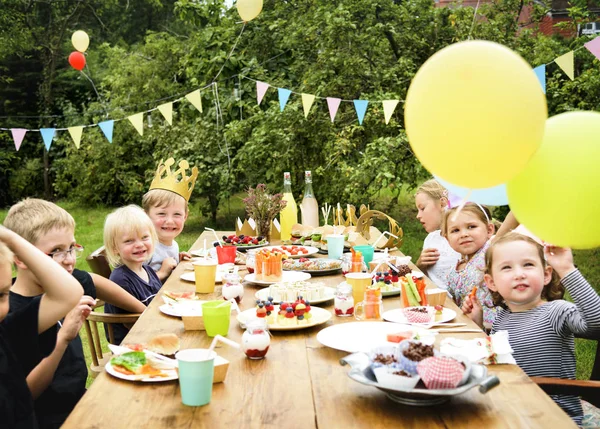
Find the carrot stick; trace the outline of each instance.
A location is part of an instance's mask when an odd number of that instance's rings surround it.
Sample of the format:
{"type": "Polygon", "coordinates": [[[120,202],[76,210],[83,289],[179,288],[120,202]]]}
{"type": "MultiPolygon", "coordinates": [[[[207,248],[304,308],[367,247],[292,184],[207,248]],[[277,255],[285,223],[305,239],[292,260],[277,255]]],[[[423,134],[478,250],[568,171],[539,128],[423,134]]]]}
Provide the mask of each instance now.
{"type": "Polygon", "coordinates": [[[477,286],[475,286],[470,293],[469,296],[471,300],[475,299],[477,290],[478,289],[477,286]]]}
{"type": "Polygon", "coordinates": [[[408,298],[406,290],[406,284],[403,280],[401,283],[401,293],[402,305],[404,308],[409,307],[408,298]]]}

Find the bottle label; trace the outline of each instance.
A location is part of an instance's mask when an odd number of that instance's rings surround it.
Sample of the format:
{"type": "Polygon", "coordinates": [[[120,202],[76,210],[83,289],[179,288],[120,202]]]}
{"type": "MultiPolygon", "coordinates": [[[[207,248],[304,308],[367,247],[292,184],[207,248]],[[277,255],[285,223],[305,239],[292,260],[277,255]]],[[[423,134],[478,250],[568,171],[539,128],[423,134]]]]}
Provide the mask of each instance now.
{"type": "Polygon", "coordinates": [[[284,172],[284,184],[290,184],[291,186],[291,176],[290,172],[284,172]]]}
{"type": "Polygon", "coordinates": [[[312,178],[311,171],[305,171],[305,182],[308,183],[312,183],[312,178]]]}

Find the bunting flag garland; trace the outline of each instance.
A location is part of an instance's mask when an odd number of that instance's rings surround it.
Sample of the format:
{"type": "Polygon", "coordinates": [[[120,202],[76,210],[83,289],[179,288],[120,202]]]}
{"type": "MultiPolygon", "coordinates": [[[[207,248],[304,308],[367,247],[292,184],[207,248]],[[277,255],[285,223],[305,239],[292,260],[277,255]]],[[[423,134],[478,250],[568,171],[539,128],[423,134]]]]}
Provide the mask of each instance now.
{"type": "Polygon", "coordinates": [[[385,120],[385,122],[386,126],[389,122],[394,111],[396,107],[399,102],[399,100],[384,100],[382,101],[385,120]]]}
{"type": "Polygon", "coordinates": [[[585,48],[590,52],[598,59],[600,60],[600,36],[598,37],[597,37],[591,41],[584,44],[585,48]]]}
{"type": "Polygon", "coordinates": [[[16,150],[17,151],[19,151],[21,145],[27,130],[22,128],[12,128],[11,131],[13,138],[16,150]]]}
{"type": "Polygon", "coordinates": [[[72,138],[77,149],[79,149],[80,145],[81,138],[84,126],[76,126],[74,127],[70,127],[69,126],[68,131],[72,138]]]}
{"type": "Polygon", "coordinates": [[[278,88],[278,93],[280,106],[280,110],[282,113],[286,105],[291,94],[291,90],[283,88],[278,88]]]}
{"type": "Polygon", "coordinates": [[[573,51],[571,51],[555,59],[554,61],[565,73],[572,80],[574,80],[574,56],[573,51]]]}
{"type": "Polygon", "coordinates": [[[313,103],[315,99],[315,95],[302,93],[304,94],[301,94],[304,113],[305,118],[307,118],[313,103]]]}
{"type": "Polygon", "coordinates": [[[53,139],[55,134],[55,128],[41,128],[40,131],[44,143],[47,151],[49,151],[53,139]]]}
{"type": "Polygon", "coordinates": [[[143,135],[143,112],[129,116],[128,118],[127,118],[135,128],[142,137],[143,135]]]}
{"type": "Polygon", "coordinates": [[[114,120],[107,120],[109,121],[105,121],[98,123],[98,125],[109,142],[110,143],[112,143],[113,138],[114,120]]]}
{"type": "MultiPolygon", "coordinates": [[[[157,107],[160,112],[163,116],[169,125],[172,125],[173,105],[172,101],[168,103],[165,103],[157,107]]],[[[201,108],[201,103],[200,106],[201,108]]]]}
{"type": "Polygon", "coordinates": [[[543,90],[544,94],[546,94],[546,78],[545,74],[546,70],[546,65],[544,64],[533,69],[533,70],[537,77],[543,90]]]}
{"type": "Polygon", "coordinates": [[[270,85],[267,83],[256,81],[256,85],[257,97],[258,105],[260,105],[263,98],[266,92],[270,85]]]}
{"type": "Polygon", "coordinates": [[[342,99],[339,98],[328,97],[326,98],[329,110],[331,121],[333,123],[342,99]]]}
{"type": "Polygon", "coordinates": [[[362,125],[366,111],[369,101],[367,100],[353,100],[353,101],[358,118],[359,124],[362,125]]]}
{"type": "Polygon", "coordinates": [[[184,97],[198,110],[198,111],[202,113],[203,112],[201,98],[200,94],[200,90],[199,89],[189,93],[184,97]]]}

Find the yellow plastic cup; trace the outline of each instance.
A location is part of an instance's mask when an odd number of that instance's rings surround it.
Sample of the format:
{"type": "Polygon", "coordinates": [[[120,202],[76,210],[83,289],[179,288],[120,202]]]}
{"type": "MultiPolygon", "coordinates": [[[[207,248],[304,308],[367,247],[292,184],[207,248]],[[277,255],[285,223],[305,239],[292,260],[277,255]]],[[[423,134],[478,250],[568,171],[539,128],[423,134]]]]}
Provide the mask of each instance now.
{"type": "Polygon", "coordinates": [[[195,275],[196,292],[205,294],[214,292],[218,262],[213,259],[200,259],[193,263],[195,275]]]}
{"type": "Polygon", "coordinates": [[[370,273],[362,273],[350,272],[345,275],[346,282],[351,285],[353,294],[354,301],[357,303],[363,301],[366,288],[372,283],[372,279],[370,273]]]}

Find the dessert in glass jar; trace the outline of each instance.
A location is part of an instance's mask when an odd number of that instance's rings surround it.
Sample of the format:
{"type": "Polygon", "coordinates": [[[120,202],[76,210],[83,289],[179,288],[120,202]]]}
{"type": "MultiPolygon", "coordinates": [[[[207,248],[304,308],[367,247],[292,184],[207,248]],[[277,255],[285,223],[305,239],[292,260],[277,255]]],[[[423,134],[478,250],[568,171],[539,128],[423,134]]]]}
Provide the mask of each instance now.
{"type": "Polygon", "coordinates": [[[243,351],[249,359],[260,359],[264,358],[268,351],[270,344],[270,338],[265,319],[256,319],[247,323],[246,330],[242,336],[242,342],[241,346],[243,351]]]}
{"type": "Polygon", "coordinates": [[[224,284],[222,290],[222,295],[225,300],[235,299],[238,304],[240,303],[243,297],[244,293],[244,289],[243,284],[240,283],[240,279],[237,273],[229,273],[224,276],[224,284]]]}
{"type": "Polygon", "coordinates": [[[337,286],[334,299],[334,309],[336,316],[345,317],[350,316],[354,314],[354,300],[352,292],[352,287],[345,282],[344,282],[337,286]]]}

